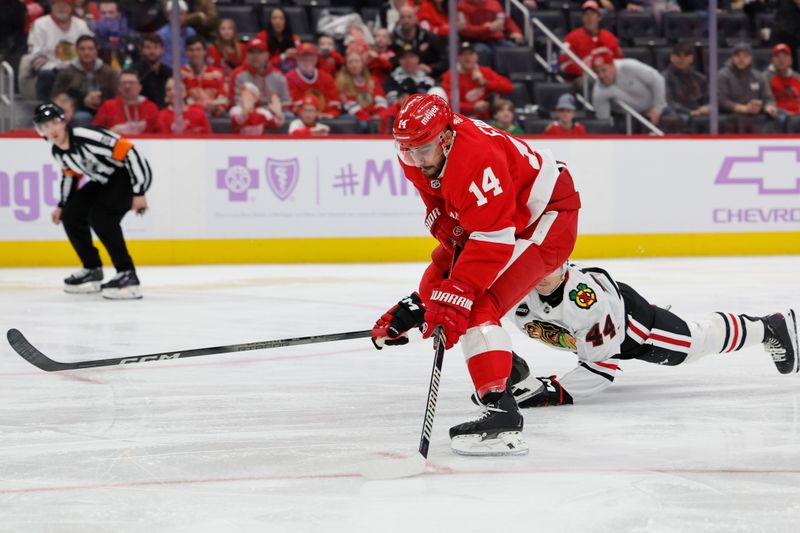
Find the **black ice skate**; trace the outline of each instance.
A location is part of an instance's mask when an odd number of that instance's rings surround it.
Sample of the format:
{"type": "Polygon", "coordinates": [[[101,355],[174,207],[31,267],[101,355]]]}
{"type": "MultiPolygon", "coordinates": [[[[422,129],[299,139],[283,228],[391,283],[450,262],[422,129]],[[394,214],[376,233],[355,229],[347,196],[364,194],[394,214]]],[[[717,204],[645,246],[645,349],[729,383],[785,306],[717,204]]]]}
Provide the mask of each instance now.
{"type": "Polygon", "coordinates": [[[101,285],[101,293],[104,298],[111,299],[138,299],[142,298],[142,294],[139,280],[135,271],[124,271],[120,272],[110,281],[101,285]]]}
{"type": "Polygon", "coordinates": [[[765,325],[765,337],[763,343],[765,349],[772,357],[775,365],[780,373],[787,374],[798,372],[798,340],[795,310],[789,309],[788,310],[763,317],[763,321],[765,325]]]}
{"type": "Polygon", "coordinates": [[[505,455],[522,455],[528,453],[528,446],[522,437],[523,421],[515,400],[509,389],[505,391],[488,393],[482,399],[484,413],[480,418],[454,426],[450,430],[451,448],[455,453],[463,455],[488,456],[505,455]]]}
{"type": "Polygon", "coordinates": [[[102,268],[95,268],[91,269],[81,268],[80,270],[72,274],[68,277],[64,279],[64,292],[72,294],[81,294],[96,293],[101,290],[101,283],[103,279],[103,273],[102,268]]]}
{"type": "MultiPolygon", "coordinates": [[[[515,386],[526,379],[530,376],[530,370],[525,360],[512,351],[512,367],[508,381],[508,385],[516,395],[515,386]]],[[[479,406],[483,404],[478,400],[476,392],[471,395],[471,401],[475,404],[479,406]]]]}

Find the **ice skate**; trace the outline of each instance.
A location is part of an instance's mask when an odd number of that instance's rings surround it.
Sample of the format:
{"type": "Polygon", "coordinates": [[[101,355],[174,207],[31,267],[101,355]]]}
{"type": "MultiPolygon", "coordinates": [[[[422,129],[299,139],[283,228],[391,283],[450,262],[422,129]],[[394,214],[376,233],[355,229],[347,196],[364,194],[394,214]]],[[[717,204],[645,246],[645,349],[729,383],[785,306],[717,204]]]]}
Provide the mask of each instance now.
{"type": "Polygon", "coordinates": [[[120,272],[110,281],[101,285],[101,294],[104,298],[117,300],[126,299],[138,299],[142,298],[141,286],[135,271],[124,271],[120,272]]]}
{"type": "Polygon", "coordinates": [[[793,308],[788,310],[763,317],[765,328],[765,337],[763,343],[765,349],[772,357],[775,365],[780,373],[787,374],[798,372],[798,342],[796,316],[793,308]]]}
{"type": "Polygon", "coordinates": [[[64,279],[64,292],[72,294],[87,294],[100,292],[101,288],[101,283],[103,279],[103,272],[101,267],[90,269],[82,268],[68,277],[64,279]]]}
{"type": "Polygon", "coordinates": [[[527,454],[529,449],[522,436],[523,418],[519,411],[515,400],[509,389],[505,391],[488,393],[483,397],[483,407],[485,411],[482,416],[475,420],[456,425],[450,429],[451,448],[456,454],[478,456],[521,455],[527,454]]]}

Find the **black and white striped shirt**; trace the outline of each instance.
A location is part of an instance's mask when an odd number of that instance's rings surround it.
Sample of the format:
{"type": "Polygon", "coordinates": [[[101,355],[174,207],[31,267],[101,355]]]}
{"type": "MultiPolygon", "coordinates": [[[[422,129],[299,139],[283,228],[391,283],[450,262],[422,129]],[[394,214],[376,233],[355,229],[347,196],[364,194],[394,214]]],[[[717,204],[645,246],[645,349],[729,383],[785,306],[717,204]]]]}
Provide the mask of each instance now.
{"type": "Polygon", "coordinates": [[[130,178],[134,195],[144,195],[149,188],[152,180],[151,170],[148,162],[138,152],[130,141],[119,135],[103,128],[95,127],[69,128],[70,145],[68,150],[63,150],[54,144],[51,152],[61,167],[62,173],[61,194],[59,206],[63,207],[78,181],[83,178],[105,184],[116,173],[123,169],[130,178]]]}

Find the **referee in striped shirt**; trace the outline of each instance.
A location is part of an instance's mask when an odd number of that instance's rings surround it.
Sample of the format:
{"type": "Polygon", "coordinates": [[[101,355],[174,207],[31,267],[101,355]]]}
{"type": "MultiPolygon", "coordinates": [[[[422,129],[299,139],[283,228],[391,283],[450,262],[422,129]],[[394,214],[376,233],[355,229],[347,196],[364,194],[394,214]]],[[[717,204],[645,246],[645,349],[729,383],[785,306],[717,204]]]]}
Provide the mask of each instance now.
{"type": "Polygon", "coordinates": [[[60,202],[52,214],[54,224],[63,223],[67,235],[84,267],[64,280],[64,290],[69,293],[101,292],[103,297],[111,299],[137,299],[142,297],[140,284],[122,232],[121,222],[126,213],[131,210],[143,215],[147,207],[145,194],[151,183],[152,177],[148,162],[140,155],[131,142],[115,133],[102,128],[72,128],[66,123],[63,110],[52,102],[38,106],[33,117],[37,132],[52,144],[52,153],[62,170],[60,202]],[[92,229],[111,256],[117,275],[104,284],[101,260],[97,249],[92,242],[92,229]]]}

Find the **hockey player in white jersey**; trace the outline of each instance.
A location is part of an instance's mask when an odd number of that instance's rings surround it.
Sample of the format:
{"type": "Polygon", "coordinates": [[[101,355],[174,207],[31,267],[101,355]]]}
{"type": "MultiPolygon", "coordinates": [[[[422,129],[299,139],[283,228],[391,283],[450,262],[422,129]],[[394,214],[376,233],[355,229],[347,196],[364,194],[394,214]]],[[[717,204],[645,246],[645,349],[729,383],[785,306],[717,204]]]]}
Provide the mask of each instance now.
{"type": "Polygon", "coordinates": [[[527,335],[552,347],[577,353],[579,365],[562,376],[532,377],[525,360],[514,353],[512,374],[509,380],[518,405],[523,408],[579,403],[607,388],[613,382],[621,360],[636,359],[669,366],[693,362],[707,355],[737,351],[760,343],[771,356],[779,372],[786,374],[798,372],[798,341],[795,310],[790,309],[762,317],[722,312],[714,313],[699,321],[684,320],[668,310],[651,304],[628,285],[615,281],[604,269],[586,268],[567,263],[543,279],[529,295],[508,315],[527,335]]]}

